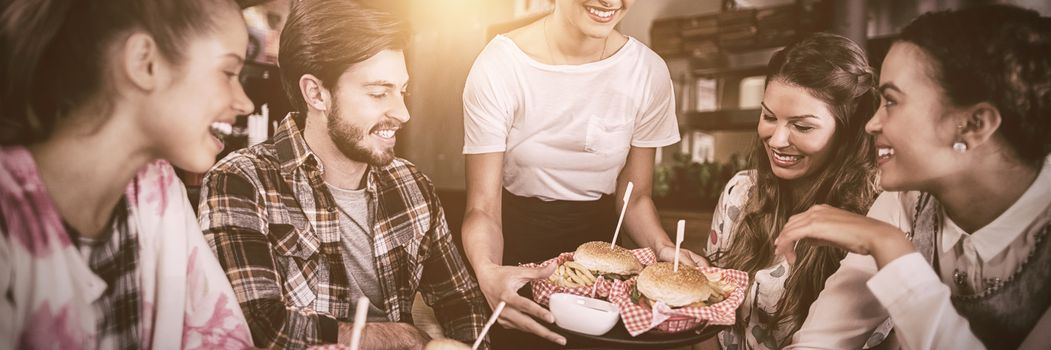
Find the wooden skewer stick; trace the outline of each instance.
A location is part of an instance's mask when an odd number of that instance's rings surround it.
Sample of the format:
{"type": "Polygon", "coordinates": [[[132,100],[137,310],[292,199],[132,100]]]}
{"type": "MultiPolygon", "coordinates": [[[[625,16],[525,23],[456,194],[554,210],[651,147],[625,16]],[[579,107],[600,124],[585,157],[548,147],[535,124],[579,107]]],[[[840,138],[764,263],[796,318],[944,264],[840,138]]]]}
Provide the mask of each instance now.
{"type": "Polygon", "coordinates": [[[366,322],[367,313],[369,305],[369,298],[362,296],[364,297],[359,298],[357,302],[355,315],[353,323],[350,349],[355,350],[359,349],[362,332],[366,322]]]}
{"type": "Polygon", "coordinates": [[[677,230],[676,235],[674,263],[673,271],[677,272],[679,264],[679,254],[682,242],[684,238],[685,220],[679,220],[677,223],[677,230]]]}
{"type": "Polygon", "coordinates": [[[483,328],[481,332],[472,347],[472,350],[477,350],[479,347],[485,336],[494,323],[498,320],[500,314],[506,305],[507,302],[501,301],[494,310],[493,314],[491,316],[483,328]]]}
{"type": "Polygon", "coordinates": [[[615,247],[618,241],[619,234],[624,218],[625,214],[633,188],[633,182],[628,181],[624,195],[622,208],[611,244],[611,249],[615,247]]]}

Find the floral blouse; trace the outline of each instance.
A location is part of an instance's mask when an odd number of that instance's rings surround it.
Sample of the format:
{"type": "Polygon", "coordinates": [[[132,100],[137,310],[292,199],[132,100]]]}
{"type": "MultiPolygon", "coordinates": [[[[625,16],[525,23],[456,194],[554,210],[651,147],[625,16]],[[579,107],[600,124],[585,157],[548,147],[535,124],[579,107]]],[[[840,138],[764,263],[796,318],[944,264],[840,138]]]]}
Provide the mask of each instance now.
{"type": "MultiPolygon", "coordinates": [[[[768,324],[784,292],[784,285],[792,268],[783,257],[778,256],[771,266],[758,271],[752,280],[745,300],[737,311],[739,322],[745,319],[744,339],[733,329],[721,332],[718,337],[721,346],[727,350],[746,349],[776,349],[788,339],[787,327],[779,327],[771,333],[768,324]],[[742,346],[742,340],[748,344],[742,346]]],[[[706,255],[718,266],[718,258],[727,253],[731,246],[733,230],[739,222],[740,216],[746,205],[750,191],[754,184],[755,170],[748,170],[737,173],[727,184],[714,211],[712,225],[707,246],[706,255]]]]}
{"type": "MultiPolygon", "coordinates": [[[[95,349],[100,345],[96,325],[103,312],[93,305],[107,290],[106,282],[92,271],[74,244],[46,190],[31,156],[24,147],[0,147],[0,225],[0,309],[0,349],[95,349]]],[[[129,185],[125,195],[129,208],[128,222],[138,233],[138,286],[140,314],[137,333],[140,337],[138,347],[164,349],[242,349],[252,345],[247,324],[223,270],[205,242],[183,188],[170,165],[162,160],[145,166],[129,185]]]]}

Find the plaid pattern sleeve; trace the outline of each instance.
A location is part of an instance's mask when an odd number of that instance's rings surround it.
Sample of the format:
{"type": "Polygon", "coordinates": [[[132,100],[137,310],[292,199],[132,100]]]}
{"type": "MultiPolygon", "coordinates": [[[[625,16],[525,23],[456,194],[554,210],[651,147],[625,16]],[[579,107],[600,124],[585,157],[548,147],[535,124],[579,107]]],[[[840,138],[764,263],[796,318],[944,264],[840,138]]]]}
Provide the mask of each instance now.
{"type": "MultiPolygon", "coordinates": [[[[224,268],[247,318],[256,345],[265,347],[302,348],[312,345],[337,342],[339,323],[353,321],[351,286],[343,255],[338,207],[323,179],[324,166],[310,150],[301,133],[301,118],[294,114],[284,120],[272,139],[258,145],[235,152],[218,163],[205,177],[201,192],[200,224],[224,268]]],[[[396,158],[390,165],[370,166],[366,176],[370,232],[373,237],[373,256],[383,300],[371,300],[383,306],[389,322],[410,322],[412,303],[418,290],[434,308],[448,336],[472,342],[484,324],[488,309],[477,285],[452,241],[441,206],[430,181],[408,161],[396,158]]]]}
{"type": "MultiPolygon", "coordinates": [[[[452,240],[452,235],[448,228],[443,209],[429,182],[424,178],[427,188],[425,194],[428,198],[428,202],[436,216],[425,237],[426,258],[423,268],[423,274],[420,289],[427,304],[435,308],[435,314],[448,336],[469,344],[473,343],[480,333],[489,316],[489,309],[476,281],[469,273],[460,253],[452,240]]],[[[488,349],[489,343],[487,339],[480,347],[488,349]]]]}
{"type": "Polygon", "coordinates": [[[217,256],[229,279],[247,319],[255,345],[268,348],[300,349],[316,344],[337,342],[338,321],[333,316],[318,312],[313,309],[290,306],[283,284],[286,278],[279,269],[280,265],[275,257],[266,206],[263,198],[268,195],[263,187],[257,175],[267,171],[267,167],[258,167],[249,171],[241,169],[236,161],[225,161],[216,165],[207,175],[201,189],[200,222],[206,238],[217,256]]]}

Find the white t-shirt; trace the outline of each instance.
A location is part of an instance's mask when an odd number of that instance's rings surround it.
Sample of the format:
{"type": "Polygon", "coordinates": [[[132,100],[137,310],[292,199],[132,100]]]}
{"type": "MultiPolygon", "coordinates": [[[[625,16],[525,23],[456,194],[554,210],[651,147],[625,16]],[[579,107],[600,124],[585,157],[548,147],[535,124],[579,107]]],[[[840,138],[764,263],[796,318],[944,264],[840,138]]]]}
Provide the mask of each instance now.
{"type": "Polygon", "coordinates": [[[669,72],[666,63],[649,48],[632,38],[616,53],[601,61],[578,65],[548,65],[532,59],[508,37],[496,36],[481,52],[470,71],[463,96],[465,115],[465,154],[504,152],[503,183],[508,191],[517,195],[545,200],[594,200],[615,191],[616,179],[624,165],[630,147],[663,147],[679,141],[674,94],[669,72]]]}

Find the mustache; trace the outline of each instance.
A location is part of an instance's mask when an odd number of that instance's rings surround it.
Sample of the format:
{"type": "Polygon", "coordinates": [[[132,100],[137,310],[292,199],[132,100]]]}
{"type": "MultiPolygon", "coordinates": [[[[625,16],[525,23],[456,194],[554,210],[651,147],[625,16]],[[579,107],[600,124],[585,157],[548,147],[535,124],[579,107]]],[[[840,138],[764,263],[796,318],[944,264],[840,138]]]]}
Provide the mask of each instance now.
{"type": "Polygon", "coordinates": [[[403,123],[393,119],[389,118],[385,118],[385,119],[381,121],[372,127],[369,131],[370,133],[374,132],[378,130],[387,129],[399,129],[402,127],[403,123]]]}

